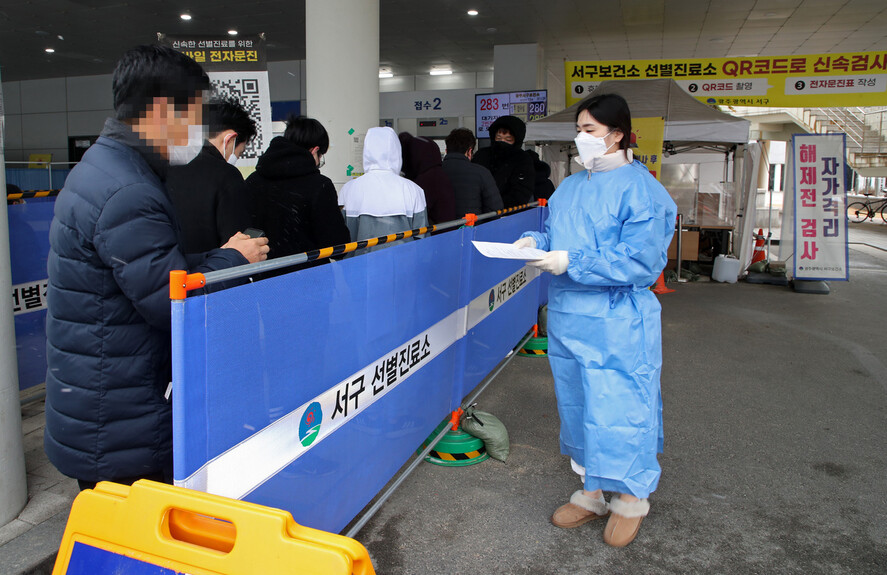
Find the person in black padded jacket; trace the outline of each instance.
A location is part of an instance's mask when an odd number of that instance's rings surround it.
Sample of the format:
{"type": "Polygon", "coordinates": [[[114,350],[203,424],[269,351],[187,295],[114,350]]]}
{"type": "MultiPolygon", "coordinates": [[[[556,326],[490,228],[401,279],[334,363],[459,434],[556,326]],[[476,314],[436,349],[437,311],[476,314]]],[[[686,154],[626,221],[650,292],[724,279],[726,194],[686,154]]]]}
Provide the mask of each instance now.
{"type": "Polygon", "coordinates": [[[489,132],[492,142],[490,147],[481,149],[475,154],[472,161],[489,169],[493,175],[506,208],[517,206],[534,201],[535,171],[532,157],[521,148],[526,132],[526,124],[516,116],[501,116],[490,125],[489,132]]]}
{"type": "Polygon", "coordinates": [[[251,227],[249,197],[243,177],[239,170],[233,165],[257,132],[255,123],[237,100],[215,100],[207,106],[206,113],[209,132],[200,154],[187,165],[170,167],[167,181],[167,188],[181,226],[181,245],[186,254],[204,252],[219,246],[233,234],[251,227]]]}
{"type": "MultiPolygon", "coordinates": [[[[323,164],[323,156],[329,148],[329,137],[324,127],[315,119],[293,116],[288,119],[285,135],[274,138],[257,163],[256,170],[246,181],[253,203],[253,226],[264,231],[269,240],[273,256],[277,258],[350,242],[351,238],[338,204],[337,193],[332,181],[318,171],[323,164]]],[[[280,273],[293,270],[288,267],[280,273]]]]}

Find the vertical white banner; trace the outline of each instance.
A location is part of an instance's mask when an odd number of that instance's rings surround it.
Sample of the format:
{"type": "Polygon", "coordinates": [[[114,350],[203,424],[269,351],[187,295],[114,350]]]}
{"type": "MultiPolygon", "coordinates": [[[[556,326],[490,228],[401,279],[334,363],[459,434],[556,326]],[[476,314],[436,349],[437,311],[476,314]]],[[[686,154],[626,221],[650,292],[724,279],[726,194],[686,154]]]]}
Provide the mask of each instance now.
{"type": "Polygon", "coordinates": [[[804,280],[836,280],[845,281],[849,279],[845,163],[845,134],[795,134],[792,140],[792,151],[794,186],[794,278],[804,280]]]}

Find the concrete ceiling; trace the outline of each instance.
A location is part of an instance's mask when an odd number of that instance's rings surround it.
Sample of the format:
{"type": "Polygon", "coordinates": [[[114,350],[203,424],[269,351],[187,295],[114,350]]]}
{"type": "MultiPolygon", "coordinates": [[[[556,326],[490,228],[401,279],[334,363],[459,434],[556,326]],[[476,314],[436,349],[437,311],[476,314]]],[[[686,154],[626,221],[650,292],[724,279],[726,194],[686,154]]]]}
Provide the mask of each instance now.
{"type": "MultiPolygon", "coordinates": [[[[381,37],[380,64],[398,75],[427,74],[432,65],[448,65],[456,72],[476,72],[492,70],[494,44],[539,43],[551,72],[560,78],[564,60],[648,59],[803,54],[887,50],[887,0],[380,0],[381,37]],[[478,16],[466,15],[469,8],[479,10],[478,16]]],[[[269,61],[304,59],[305,0],[4,0],[0,0],[0,78],[5,81],[110,73],[120,55],[131,46],[154,41],[157,31],[172,34],[225,34],[232,28],[243,34],[266,33],[269,61]],[[186,11],[194,16],[190,22],[181,21],[179,14],[186,11]],[[56,49],[52,55],[43,51],[48,47],[56,49]]]]}

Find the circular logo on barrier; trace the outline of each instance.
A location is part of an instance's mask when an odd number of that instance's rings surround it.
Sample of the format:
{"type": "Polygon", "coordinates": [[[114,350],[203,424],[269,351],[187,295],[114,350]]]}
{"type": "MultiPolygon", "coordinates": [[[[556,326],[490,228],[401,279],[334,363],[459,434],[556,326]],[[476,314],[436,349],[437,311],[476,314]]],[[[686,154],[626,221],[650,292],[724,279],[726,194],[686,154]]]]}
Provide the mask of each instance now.
{"type": "Polygon", "coordinates": [[[313,402],[307,408],[302,417],[299,427],[299,438],[302,445],[306,447],[310,446],[315,440],[319,432],[323,416],[320,404],[317,402],[313,402]]]}
{"type": "Polygon", "coordinates": [[[490,294],[489,295],[489,310],[492,312],[494,308],[495,304],[495,290],[491,290],[490,294]]]}

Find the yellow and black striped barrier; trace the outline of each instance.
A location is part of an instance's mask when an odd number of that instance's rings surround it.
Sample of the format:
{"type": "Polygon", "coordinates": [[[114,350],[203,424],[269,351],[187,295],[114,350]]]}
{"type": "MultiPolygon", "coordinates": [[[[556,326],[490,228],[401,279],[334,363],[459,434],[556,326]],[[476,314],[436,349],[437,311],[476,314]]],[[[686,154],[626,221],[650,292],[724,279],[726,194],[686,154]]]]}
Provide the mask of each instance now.
{"type": "MultiPolygon", "coordinates": [[[[187,288],[188,291],[211,284],[273,270],[351,253],[357,250],[393,242],[398,240],[435,232],[439,232],[464,226],[472,226],[479,222],[531,208],[546,205],[546,201],[542,199],[533,202],[480,215],[467,214],[461,219],[382,236],[319,249],[257,263],[244,265],[208,273],[200,279],[206,281],[198,286],[196,281],[190,281],[187,288]]],[[[170,290],[179,290],[186,286],[177,284],[170,290]]]]}
{"type": "MultiPolygon", "coordinates": [[[[441,466],[454,467],[467,466],[482,462],[489,458],[483,440],[469,434],[460,428],[450,429],[446,434],[425,457],[425,461],[441,466]]],[[[452,426],[452,421],[448,417],[432,432],[416,452],[421,453],[445,427],[452,426]]]]}
{"type": "Polygon", "coordinates": [[[429,226],[350,243],[306,252],[307,257],[306,262],[343,255],[357,250],[393,242],[401,239],[408,238],[438,231],[443,231],[464,225],[473,225],[479,221],[512,213],[540,205],[539,203],[534,202],[481,215],[467,214],[465,218],[437,225],[429,226]]]}
{"type": "Polygon", "coordinates": [[[548,344],[548,340],[547,336],[539,336],[539,328],[538,324],[533,326],[532,332],[533,336],[526,341],[518,354],[522,356],[533,357],[547,357],[548,344]]]}
{"type": "Polygon", "coordinates": [[[543,357],[547,356],[547,345],[546,348],[535,348],[527,347],[524,348],[518,353],[522,356],[543,357]]]}
{"type": "Polygon", "coordinates": [[[342,255],[356,251],[356,250],[393,242],[402,239],[420,235],[431,232],[438,231],[438,227],[433,225],[379,237],[349,243],[331,247],[323,248],[306,252],[307,258],[305,261],[312,261],[342,255]]]}
{"type": "Polygon", "coordinates": [[[427,457],[432,458],[436,458],[442,461],[449,462],[459,462],[477,459],[486,453],[486,449],[482,445],[479,449],[462,453],[449,453],[440,451],[432,450],[429,452],[427,457]]]}
{"type": "Polygon", "coordinates": [[[39,198],[55,196],[62,190],[58,189],[54,189],[52,190],[32,190],[10,193],[7,194],[7,201],[11,201],[23,199],[39,198]]]}

